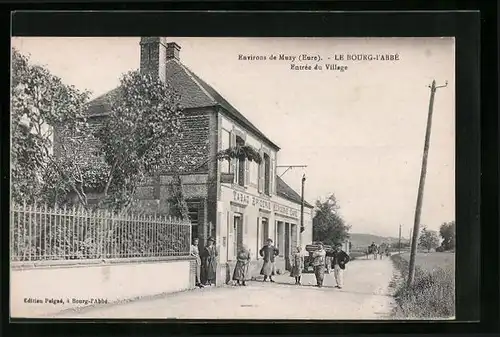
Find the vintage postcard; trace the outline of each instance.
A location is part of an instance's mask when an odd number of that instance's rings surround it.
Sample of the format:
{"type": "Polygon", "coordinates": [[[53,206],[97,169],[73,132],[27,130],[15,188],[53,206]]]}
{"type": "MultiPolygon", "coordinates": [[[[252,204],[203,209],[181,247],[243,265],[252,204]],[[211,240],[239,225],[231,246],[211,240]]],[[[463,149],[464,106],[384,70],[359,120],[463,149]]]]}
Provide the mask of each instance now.
{"type": "Polygon", "coordinates": [[[362,320],[454,319],[455,311],[455,38],[211,38],[142,36],[135,37],[12,37],[11,138],[10,309],[12,318],[36,318],[219,319],[362,320]]]}

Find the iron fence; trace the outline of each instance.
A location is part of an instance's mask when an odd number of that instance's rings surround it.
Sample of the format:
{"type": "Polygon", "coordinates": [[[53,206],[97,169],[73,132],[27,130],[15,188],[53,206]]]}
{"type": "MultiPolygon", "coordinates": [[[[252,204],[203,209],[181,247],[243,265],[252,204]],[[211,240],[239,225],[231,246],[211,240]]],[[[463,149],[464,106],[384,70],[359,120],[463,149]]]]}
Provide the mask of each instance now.
{"type": "Polygon", "coordinates": [[[175,218],[157,215],[140,215],[128,214],[116,215],[106,211],[87,210],[82,208],[50,208],[45,205],[41,206],[37,205],[16,204],[11,206],[10,232],[11,261],[71,260],[84,259],[100,259],[177,256],[189,256],[190,252],[191,224],[187,221],[183,221],[175,218]]]}

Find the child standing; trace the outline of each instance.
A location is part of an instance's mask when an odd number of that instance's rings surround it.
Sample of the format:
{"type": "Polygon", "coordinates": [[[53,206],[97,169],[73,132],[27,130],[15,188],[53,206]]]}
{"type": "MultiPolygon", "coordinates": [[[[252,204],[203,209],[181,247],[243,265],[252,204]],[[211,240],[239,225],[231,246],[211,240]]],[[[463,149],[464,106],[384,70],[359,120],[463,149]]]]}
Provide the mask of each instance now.
{"type": "Polygon", "coordinates": [[[301,278],[302,272],[304,268],[304,257],[302,253],[301,252],[301,248],[299,245],[296,249],[296,251],[292,256],[290,260],[292,264],[291,273],[290,271],[290,276],[295,278],[295,284],[297,285],[301,285],[301,278]]]}

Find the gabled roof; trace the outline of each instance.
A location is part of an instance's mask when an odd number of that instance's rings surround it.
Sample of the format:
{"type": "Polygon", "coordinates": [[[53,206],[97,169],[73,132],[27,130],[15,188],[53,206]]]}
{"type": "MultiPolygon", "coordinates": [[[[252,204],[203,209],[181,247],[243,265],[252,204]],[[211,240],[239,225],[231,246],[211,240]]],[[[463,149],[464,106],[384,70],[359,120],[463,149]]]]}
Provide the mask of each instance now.
{"type": "MultiPolygon", "coordinates": [[[[280,150],[278,146],[270,140],[252,123],[234,107],[220,94],[212,87],[176,59],[171,59],[166,62],[166,79],[181,96],[180,104],[186,109],[212,107],[221,107],[231,117],[240,123],[277,150],[280,150]]],[[[93,116],[105,114],[110,109],[108,101],[114,95],[119,93],[119,88],[116,88],[98,97],[90,102],[88,112],[90,116],[93,116]]]]}
{"type": "MultiPolygon", "coordinates": [[[[276,185],[277,195],[283,198],[296,203],[301,204],[301,196],[296,192],[278,176],[276,176],[276,185]]],[[[304,206],[310,208],[314,208],[312,205],[305,201],[304,202],[304,206]]]]}

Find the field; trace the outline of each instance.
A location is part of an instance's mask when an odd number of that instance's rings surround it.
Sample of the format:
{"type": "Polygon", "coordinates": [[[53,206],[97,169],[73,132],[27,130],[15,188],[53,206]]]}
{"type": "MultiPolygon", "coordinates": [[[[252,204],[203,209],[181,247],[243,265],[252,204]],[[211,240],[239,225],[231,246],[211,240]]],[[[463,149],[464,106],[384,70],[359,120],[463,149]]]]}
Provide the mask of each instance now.
{"type": "Polygon", "coordinates": [[[395,267],[399,272],[394,277],[392,286],[396,289],[394,295],[397,305],[394,311],[394,318],[399,319],[449,319],[455,317],[455,254],[444,252],[434,252],[430,253],[418,253],[416,257],[416,265],[414,283],[409,287],[406,283],[408,276],[408,271],[409,253],[396,254],[391,257],[395,267]]]}
{"type": "MultiPolygon", "coordinates": [[[[415,263],[417,267],[427,272],[431,273],[439,269],[451,270],[454,274],[455,266],[455,254],[453,253],[444,252],[438,253],[439,252],[423,253],[419,252],[416,256],[415,263]]],[[[410,252],[401,253],[401,257],[405,260],[409,262],[410,256],[410,252]]]]}

